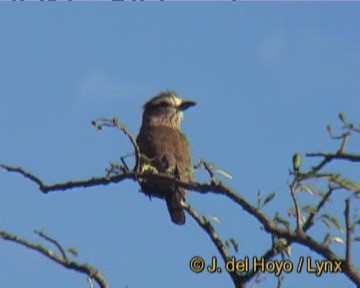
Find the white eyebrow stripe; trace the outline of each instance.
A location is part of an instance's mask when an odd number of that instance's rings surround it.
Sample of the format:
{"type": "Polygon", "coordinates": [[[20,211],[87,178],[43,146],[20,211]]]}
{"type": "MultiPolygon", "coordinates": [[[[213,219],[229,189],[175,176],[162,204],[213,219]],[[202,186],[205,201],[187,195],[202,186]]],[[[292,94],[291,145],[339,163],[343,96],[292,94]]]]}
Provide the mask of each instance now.
{"type": "Polygon", "coordinates": [[[174,95],[172,93],[170,100],[171,98],[171,103],[176,106],[179,106],[182,102],[182,100],[174,95]]]}

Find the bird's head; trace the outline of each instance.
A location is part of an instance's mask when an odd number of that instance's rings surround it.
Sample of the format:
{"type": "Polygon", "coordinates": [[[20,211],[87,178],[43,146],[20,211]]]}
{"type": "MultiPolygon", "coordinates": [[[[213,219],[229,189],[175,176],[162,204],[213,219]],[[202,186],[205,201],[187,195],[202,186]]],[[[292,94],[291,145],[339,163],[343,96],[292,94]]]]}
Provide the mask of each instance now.
{"type": "Polygon", "coordinates": [[[183,118],[183,111],[197,104],[195,101],[181,99],[175,92],[171,91],[162,92],[145,103],[144,107],[143,120],[143,124],[158,125],[163,125],[173,127],[180,128],[181,122],[183,118]]]}

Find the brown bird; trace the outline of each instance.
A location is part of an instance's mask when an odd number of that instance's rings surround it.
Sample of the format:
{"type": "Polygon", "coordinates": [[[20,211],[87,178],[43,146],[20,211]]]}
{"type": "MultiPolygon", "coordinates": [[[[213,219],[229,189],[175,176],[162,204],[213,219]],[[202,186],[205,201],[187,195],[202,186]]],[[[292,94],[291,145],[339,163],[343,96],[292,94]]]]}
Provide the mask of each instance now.
{"type": "MultiPolygon", "coordinates": [[[[141,128],[136,140],[142,155],[141,162],[142,167],[147,164],[155,168],[160,173],[165,173],[174,176],[183,181],[189,181],[192,179],[191,170],[191,157],[189,144],[185,136],[181,131],[181,122],[183,118],[183,111],[197,104],[193,101],[182,100],[174,91],[165,91],[154,97],[145,103],[141,128]]],[[[151,196],[156,196],[161,198],[165,198],[171,219],[174,223],[180,225],[185,223],[185,215],[181,203],[184,199],[187,193],[185,189],[164,181],[147,179],[140,183],[142,191],[151,196]]]]}

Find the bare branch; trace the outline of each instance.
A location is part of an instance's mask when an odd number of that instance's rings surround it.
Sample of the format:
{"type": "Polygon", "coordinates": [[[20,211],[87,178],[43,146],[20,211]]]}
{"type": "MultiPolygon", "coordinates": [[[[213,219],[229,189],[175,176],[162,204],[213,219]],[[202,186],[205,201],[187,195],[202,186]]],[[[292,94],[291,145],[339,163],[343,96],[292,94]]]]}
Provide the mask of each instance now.
{"type": "Polygon", "coordinates": [[[73,270],[85,274],[89,277],[97,282],[100,288],[107,288],[109,287],[103,275],[95,268],[86,263],[80,264],[76,262],[63,257],[63,255],[60,256],[51,250],[41,245],[27,240],[5,231],[0,231],[0,238],[9,241],[16,243],[32,250],[36,251],[45,256],[51,260],[57,263],[70,270],[73,270]]]}
{"type": "Polygon", "coordinates": [[[200,226],[209,236],[213,242],[223,259],[225,263],[230,259],[230,256],[226,246],[219,237],[213,226],[209,220],[204,216],[200,216],[189,204],[185,203],[182,203],[183,207],[193,218],[200,226]]]}
{"type": "Polygon", "coordinates": [[[324,157],[324,158],[321,163],[317,166],[315,167],[321,167],[319,168],[312,168],[317,171],[321,168],[327,163],[333,160],[345,160],[353,162],[360,162],[360,154],[342,153],[331,153],[317,152],[315,153],[306,153],[305,155],[308,157],[324,157]]]}
{"type": "Polygon", "coordinates": [[[296,193],[295,188],[296,190],[296,184],[297,186],[295,179],[290,185],[290,192],[294,205],[295,209],[296,221],[296,231],[299,233],[301,233],[302,229],[301,228],[301,218],[299,205],[295,194],[296,193]]]}
{"type": "Polygon", "coordinates": [[[53,244],[58,248],[64,260],[68,261],[67,255],[66,254],[64,250],[58,242],[54,239],[48,236],[42,231],[35,230],[34,232],[40,236],[41,237],[53,244]]]}
{"type": "Polygon", "coordinates": [[[351,237],[352,229],[350,221],[350,199],[346,199],[345,202],[345,211],[344,211],[346,230],[346,251],[345,255],[346,263],[347,266],[351,266],[351,237]]]}
{"type": "MultiPolygon", "coordinates": [[[[220,182],[210,184],[194,183],[190,183],[182,181],[170,175],[158,173],[158,174],[129,172],[117,176],[93,178],[87,180],[77,181],[72,181],[64,183],[54,184],[49,186],[42,184],[43,191],[49,192],[50,191],[66,190],[79,187],[87,187],[99,185],[107,185],[111,183],[117,183],[127,179],[131,179],[135,181],[137,179],[148,179],[146,178],[159,179],[169,181],[181,187],[204,194],[208,193],[212,193],[225,196],[232,200],[238,205],[242,207],[246,212],[257,218],[259,222],[263,225],[266,231],[280,238],[285,238],[289,244],[294,242],[308,247],[326,259],[331,260],[338,260],[341,258],[335,254],[327,247],[325,247],[308,235],[296,233],[288,230],[279,228],[270,220],[257,208],[244,199],[234,191],[220,182]]],[[[344,273],[355,283],[360,284],[360,276],[354,270],[344,271],[344,273]]],[[[6,169],[12,172],[16,172],[26,176],[31,174],[27,172],[24,174],[22,169],[9,167],[5,165],[7,168],[2,165],[6,169]]],[[[35,177],[26,177],[32,180],[35,177]]]]}
{"type": "Polygon", "coordinates": [[[124,133],[130,141],[134,149],[135,157],[135,164],[133,169],[135,172],[139,172],[141,155],[140,150],[137,144],[135,139],[132,135],[126,128],[125,126],[119,123],[117,118],[115,117],[111,119],[103,118],[99,118],[95,120],[92,121],[92,125],[96,126],[98,130],[101,130],[103,126],[116,128],[124,133]]]}
{"type": "Polygon", "coordinates": [[[328,199],[329,199],[334,189],[330,188],[329,189],[328,191],[320,201],[317,206],[315,211],[310,213],[310,214],[303,226],[303,231],[306,232],[314,223],[314,218],[325,204],[328,199]]]}
{"type": "Polygon", "coordinates": [[[37,184],[38,184],[39,187],[42,192],[42,187],[44,186],[43,182],[37,177],[34,175],[24,170],[23,168],[19,167],[13,167],[5,164],[1,164],[0,167],[8,171],[9,172],[16,172],[24,176],[24,177],[29,179],[37,184]]]}
{"type": "Polygon", "coordinates": [[[350,137],[351,133],[350,135],[350,132],[346,132],[348,133],[344,133],[341,145],[338,151],[338,154],[342,154],[345,153],[346,146],[350,137]]]}
{"type": "MultiPolygon", "coordinates": [[[[135,166],[133,170],[125,169],[118,169],[119,173],[102,177],[95,177],[83,180],[71,181],[49,185],[45,184],[36,176],[24,170],[20,167],[12,167],[4,164],[0,166],[8,171],[18,173],[37,184],[43,193],[54,191],[67,190],[80,187],[87,187],[117,183],[129,179],[135,181],[147,179],[166,181],[181,187],[204,194],[211,193],[226,196],[258,220],[263,226],[265,231],[277,238],[286,240],[287,247],[294,242],[309,248],[326,259],[335,261],[342,261],[343,273],[355,283],[360,286],[360,275],[351,265],[350,256],[351,248],[350,243],[351,225],[349,217],[350,202],[346,202],[345,215],[347,238],[346,255],[345,260],[338,256],[327,246],[306,234],[307,230],[314,224],[315,217],[330,197],[334,188],[329,187],[328,191],[319,202],[315,209],[311,211],[305,223],[301,224],[301,211],[296,196],[296,189],[301,181],[311,179],[324,179],[335,182],[341,174],[329,173],[318,173],[324,166],[334,160],[344,160],[354,162],[360,162],[360,154],[345,153],[345,149],[350,136],[350,132],[345,133],[338,137],[332,136],[333,139],[343,139],[340,147],[336,153],[326,153],[322,152],[305,154],[309,157],[323,157],[321,161],[307,173],[296,171],[294,180],[290,186],[291,196],[295,207],[296,225],[296,231],[280,228],[275,221],[270,220],[259,208],[252,205],[232,189],[216,179],[213,167],[209,164],[201,160],[199,165],[203,166],[210,176],[210,183],[184,182],[168,174],[143,172],[140,171],[140,153],[136,141],[123,125],[119,124],[117,119],[100,119],[92,122],[99,129],[104,126],[117,128],[127,136],[134,147],[135,155],[135,166]]],[[[221,240],[209,220],[201,216],[192,208],[184,202],[183,207],[209,236],[225,262],[229,260],[230,256],[226,246],[221,240]]],[[[255,276],[256,272],[250,271],[247,275],[228,272],[236,287],[245,287],[245,283],[255,276]]],[[[272,246],[262,257],[269,259],[282,252],[283,248],[272,246]]],[[[57,244],[48,239],[46,239],[58,247],[62,256],[62,260],[67,261],[65,252],[61,250],[57,244]]],[[[354,127],[343,120],[346,129],[355,131],[354,127]]]]}
{"type": "MultiPolygon", "coordinates": [[[[209,220],[204,216],[200,216],[189,204],[185,203],[181,204],[184,208],[193,218],[198,224],[209,236],[211,240],[214,244],[222,257],[224,262],[225,263],[230,260],[230,255],[225,244],[223,243],[215,229],[209,220]]],[[[245,287],[243,283],[244,283],[242,277],[235,272],[231,272],[227,271],[232,279],[235,286],[236,287],[240,288],[245,287]]]]}
{"type": "Polygon", "coordinates": [[[95,186],[102,185],[108,185],[112,183],[117,183],[122,181],[128,179],[136,180],[136,175],[134,172],[130,172],[114,176],[108,177],[109,176],[101,177],[93,177],[88,179],[72,181],[62,182],[63,183],[47,184],[43,183],[38,177],[20,167],[13,167],[5,164],[1,164],[1,167],[5,169],[9,172],[12,172],[20,174],[26,178],[38,184],[40,190],[45,194],[49,192],[70,190],[76,188],[82,188],[95,186]]]}

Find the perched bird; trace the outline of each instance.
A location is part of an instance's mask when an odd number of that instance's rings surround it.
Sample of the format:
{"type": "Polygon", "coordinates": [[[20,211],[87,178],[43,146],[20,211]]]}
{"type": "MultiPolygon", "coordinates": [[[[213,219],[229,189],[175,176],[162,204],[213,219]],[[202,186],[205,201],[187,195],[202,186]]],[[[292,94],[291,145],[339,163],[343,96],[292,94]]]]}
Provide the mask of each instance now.
{"type": "MultiPolygon", "coordinates": [[[[142,126],[136,140],[141,154],[141,166],[148,165],[155,168],[160,173],[165,173],[173,176],[183,181],[188,181],[192,180],[190,146],[185,136],[181,131],[181,124],[183,117],[183,111],[197,104],[193,101],[182,100],[174,91],[166,91],[162,92],[145,103],[142,119],[142,126]]],[[[185,215],[181,203],[187,193],[185,189],[169,183],[165,181],[148,179],[140,182],[141,188],[143,192],[149,195],[165,198],[168,210],[172,221],[176,224],[180,225],[185,223],[185,215]]]]}

